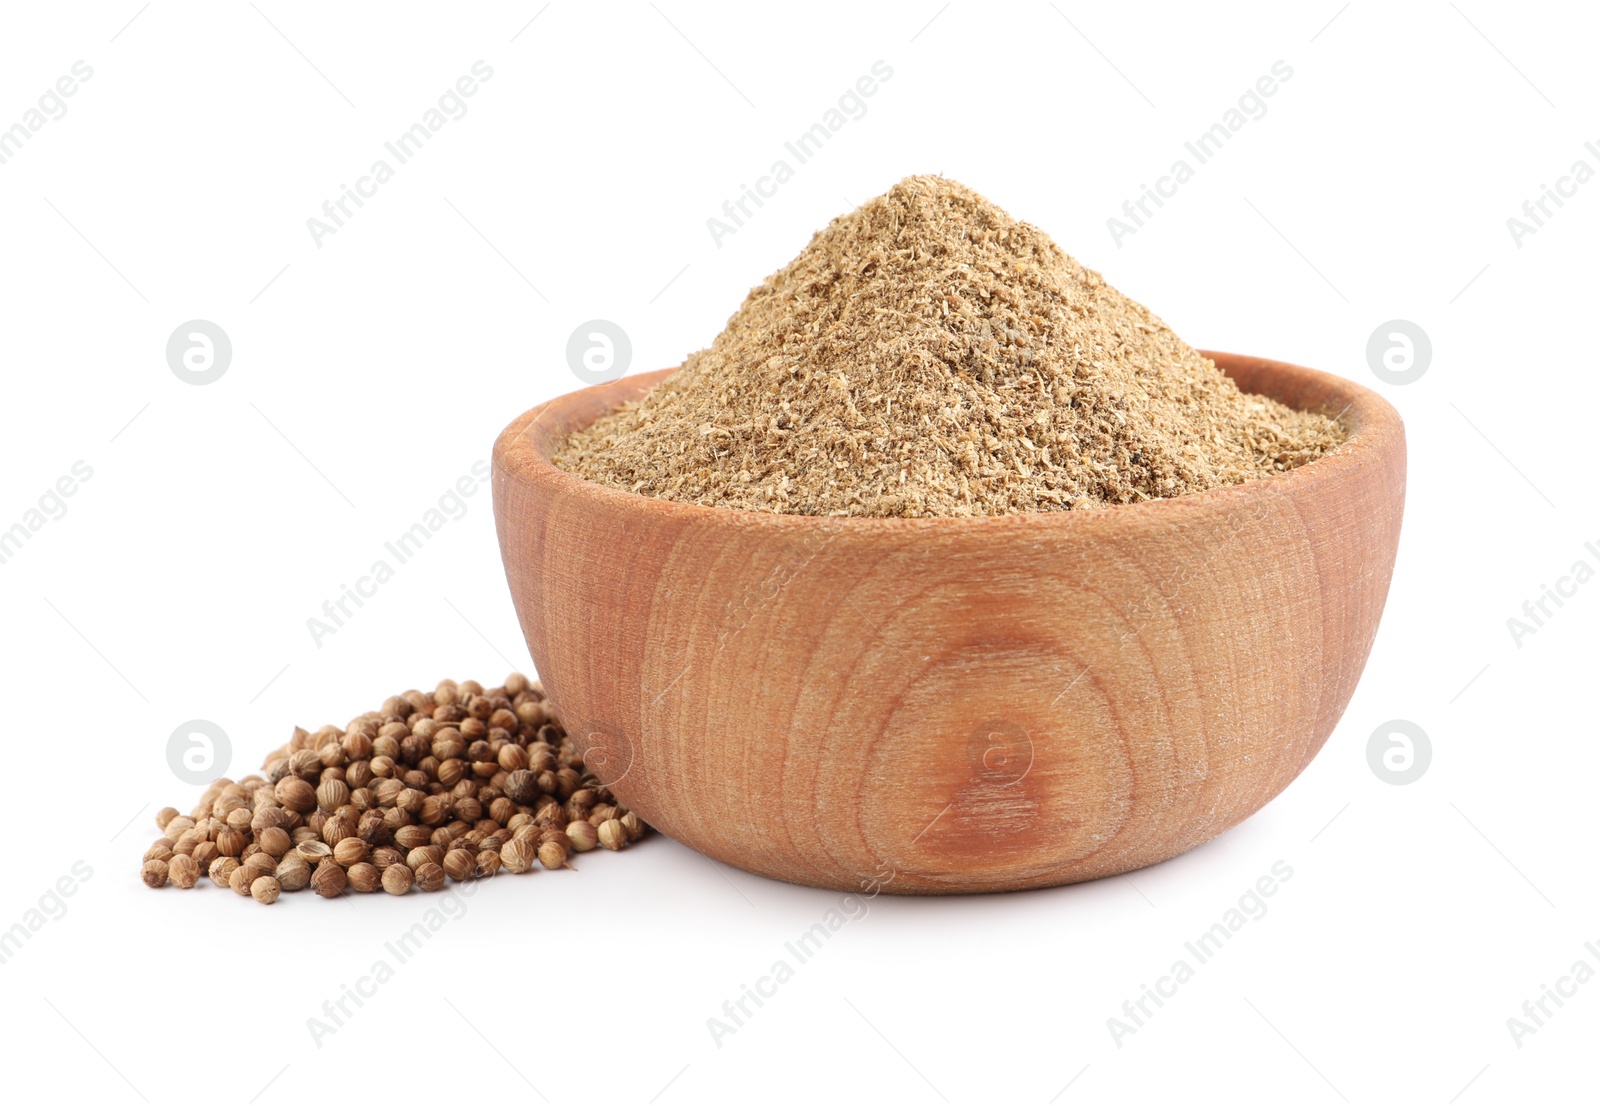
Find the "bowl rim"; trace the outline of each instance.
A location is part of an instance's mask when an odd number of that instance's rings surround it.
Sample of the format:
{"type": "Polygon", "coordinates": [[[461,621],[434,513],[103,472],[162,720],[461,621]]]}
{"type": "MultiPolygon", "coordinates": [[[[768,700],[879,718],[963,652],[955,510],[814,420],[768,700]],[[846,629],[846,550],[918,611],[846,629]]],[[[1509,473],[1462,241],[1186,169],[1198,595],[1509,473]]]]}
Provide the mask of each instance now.
{"type": "Polygon", "coordinates": [[[948,532],[957,528],[1020,529],[1109,526],[1172,521],[1169,517],[1243,508],[1261,497],[1311,491],[1315,485],[1354,479],[1404,445],[1404,427],[1399,412],[1379,393],[1337,374],[1251,355],[1201,350],[1231,377],[1239,370],[1255,378],[1252,383],[1275,382],[1286,387],[1246,392],[1278,399],[1291,383],[1306,391],[1319,391],[1345,406],[1335,415],[1348,429],[1347,439],[1332,452],[1291,470],[1202,492],[1076,511],[1041,511],[995,515],[888,517],[835,514],[806,515],[704,505],[642,495],[611,487],[559,468],[552,461],[552,433],[531,434],[546,417],[558,423],[574,409],[620,392],[628,394],[585,422],[573,423],[560,437],[590,423],[666,380],[678,367],[636,374],[554,396],[517,416],[497,437],[491,454],[496,491],[505,479],[527,485],[537,483],[591,500],[596,507],[684,522],[793,529],[844,528],[858,533],[936,530],[948,532]]]}

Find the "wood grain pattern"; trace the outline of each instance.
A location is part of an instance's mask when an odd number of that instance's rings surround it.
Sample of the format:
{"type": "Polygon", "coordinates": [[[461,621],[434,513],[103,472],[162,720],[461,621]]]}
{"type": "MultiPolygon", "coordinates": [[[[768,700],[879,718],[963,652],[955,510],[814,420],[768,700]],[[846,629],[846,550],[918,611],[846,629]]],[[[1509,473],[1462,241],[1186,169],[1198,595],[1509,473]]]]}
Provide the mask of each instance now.
{"type": "Polygon", "coordinates": [[[809,885],[854,890],[875,879],[890,893],[950,893],[1041,887],[1118,874],[1181,854],[1251,815],[1290,783],[1318,752],[1345,708],[1366,661],[1386,597],[1400,530],[1405,478],[1405,437],[1398,413],[1377,394],[1334,376],[1269,360],[1209,353],[1242,386],[1305,409],[1342,410],[1354,434],[1338,452],[1283,476],[1177,499],[1077,513],[977,519],[823,519],[708,508],[634,496],[563,473],[547,460],[569,432],[645,391],[667,373],[644,374],[560,397],[518,418],[495,443],[493,488],[499,539],[511,592],[537,668],[561,716],[599,775],[651,825],[714,858],[753,872],[809,885]]]}

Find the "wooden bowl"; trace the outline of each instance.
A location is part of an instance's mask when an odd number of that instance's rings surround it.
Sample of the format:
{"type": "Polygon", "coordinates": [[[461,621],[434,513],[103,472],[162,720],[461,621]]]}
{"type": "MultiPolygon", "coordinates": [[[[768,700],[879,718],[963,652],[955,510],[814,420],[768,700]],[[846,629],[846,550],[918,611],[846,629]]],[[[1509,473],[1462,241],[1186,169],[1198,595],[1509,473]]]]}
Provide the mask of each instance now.
{"type": "Polygon", "coordinates": [[[599,777],[650,825],[713,858],[755,873],[819,887],[910,893],[978,892],[1051,886],[1126,872],[1170,858],[1214,837],[1264,806],[1304,769],[1338,722],[1365,664],[1389,587],[1404,501],[1405,439],[1399,414],[1377,394],[1335,376],[1270,360],[1209,353],[1242,387],[1299,408],[1341,412],[1353,435],[1337,452],[1284,475],[1201,494],[1099,510],[972,519],[878,519],[793,516],[702,507],[624,493],[558,470],[548,459],[570,433],[661,382],[668,371],[630,377],[553,399],[512,422],[494,445],[494,507],[508,582],[532,656],[559,715],[599,777]]]}

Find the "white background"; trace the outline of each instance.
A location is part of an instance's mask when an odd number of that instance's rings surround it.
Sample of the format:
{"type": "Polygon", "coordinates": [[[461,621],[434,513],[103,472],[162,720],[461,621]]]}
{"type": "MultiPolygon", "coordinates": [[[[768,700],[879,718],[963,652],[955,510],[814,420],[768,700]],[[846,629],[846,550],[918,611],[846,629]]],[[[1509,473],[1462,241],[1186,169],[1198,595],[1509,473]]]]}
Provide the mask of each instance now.
{"type": "Polygon", "coordinates": [[[1600,584],[1588,584],[1519,648],[1505,623],[1600,540],[1594,489],[1597,182],[1588,184],[1520,247],[1505,222],[1600,139],[1594,15],[1560,5],[1316,3],[1143,8],[1075,2],[750,5],[521,3],[444,7],[119,1],[104,5],[8,5],[0,30],[0,127],[17,122],[81,58],[94,74],[0,169],[0,295],[5,373],[0,525],[11,526],[80,459],[94,474],[1,570],[10,741],[0,928],[22,921],[77,860],[94,873],[0,968],[0,1050],[8,1100],[289,1102],[364,1094],[600,1101],[1156,1102],[1203,1095],[1233,1101],[1474,1103],[1573,1099],[1591,1084],[1600,982],[1585,984],[1519,1046],[1506,1023],[1597,943],[1594,685],[1600,584]],[[306,1025],[438,899],[286,897],[270,911],[212,888],[149,893],[135,875],[158,807],[198,798],[168,770],[165,743],[179,722],[209,718],[231,735],[235,777],[300,725],[342,722],[392,693],[450,676],[494,682],[528,662],[500,567],[485,490],[339,632],[315,645],[306,624],[487,452],[496,431],[527,406],[576,386],[563,350],[579,322],[611,318],[632,336],[635,372],[668,366],[711,339],[751,285],[792,257],[825,221],[916,171],[950,174],[1036,225],[1198,345],[1281,358],[1343,374],[1382,391],[1405,415],[1412,461],[1405,528],[1388,609],[1362,684],[1317,762],[1268,808],[1210,845],[1131,877],[1020,895],[874,902],[719,1048],[706,1026],[840,898],[718,867],[667,839],[580,859],[581,872],[497,879],[319,1049],[306,1025]],[[1145,227],[1116,246],[1105,223],[1281,58],[1294,77],[1145,227]],[[744,228],[715,246],[705,224],[881,58],[894,77],[744,228]],[[315,244],[306,224],[480,58],[493,79],[335,235],[315,244]],[[1136,1034],[1115,1042],[1107,1024],[1280,859],[1294,877],[1136,1034]],[[168,370],[167,336],[189,319],[213,320],[232,337],[233,363],[217,383],[196,388],[168,370]],[[1409,387],[1377,382],[1364,353],[1374,328],[1401,317],[1432,335],[1432,367],[1409,387]],[[1419,782],[1395,787],[1367,766],[1368,736],[1396,717],[1426,730],[1434,759],[1419,782]]]}

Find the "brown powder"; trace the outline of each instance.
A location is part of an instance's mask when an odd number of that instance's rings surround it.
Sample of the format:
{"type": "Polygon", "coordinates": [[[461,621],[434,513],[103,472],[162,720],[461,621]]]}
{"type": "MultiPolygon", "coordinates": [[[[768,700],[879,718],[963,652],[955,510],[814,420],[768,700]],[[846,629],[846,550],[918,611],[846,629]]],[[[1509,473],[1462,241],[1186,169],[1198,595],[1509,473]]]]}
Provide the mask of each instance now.
{"type": "Polygon", "coordinates": [[[1335,449],[1344,436],[1336,420],[1243,392],[1158,319],[1063,252],[1045,235],[952,180],[919,175],[831,223],[793,261],[755,288],[709,349],[694,353],[666,383],[570,438],[554,463],[583,477],[639,494],[713,506],[813,515],[904,516],[992,515],[1097,507],[1189,494],[1286,471],[1335,449]]]}

